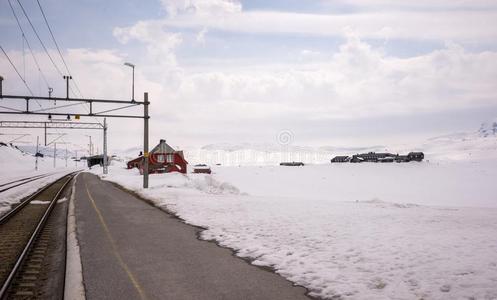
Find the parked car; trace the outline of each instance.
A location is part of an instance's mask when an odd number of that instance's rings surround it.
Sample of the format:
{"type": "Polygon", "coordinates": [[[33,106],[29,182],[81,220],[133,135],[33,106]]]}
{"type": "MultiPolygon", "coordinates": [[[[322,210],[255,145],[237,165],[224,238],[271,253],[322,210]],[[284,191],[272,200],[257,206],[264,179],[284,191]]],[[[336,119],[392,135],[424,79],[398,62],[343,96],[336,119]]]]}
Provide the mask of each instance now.
{"type": "Polygon", "coordinates": [[[194,165],[194,168],[193,173],[198,173],[211,174],[212,172],[209,166],[205,164],[196,164],[198,165],[194,165]]]}

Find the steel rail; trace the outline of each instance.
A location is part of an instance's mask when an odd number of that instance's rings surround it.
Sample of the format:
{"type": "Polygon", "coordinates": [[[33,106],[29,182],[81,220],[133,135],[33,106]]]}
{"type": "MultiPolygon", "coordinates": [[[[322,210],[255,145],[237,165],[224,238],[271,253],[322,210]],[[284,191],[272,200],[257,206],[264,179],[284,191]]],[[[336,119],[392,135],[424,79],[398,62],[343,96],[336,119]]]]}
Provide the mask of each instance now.
{"type": "Polygon", "coordinates": [[[52,173],[48,173],[46,174],[38,175],[21,179],[7,183],[1,184],[0,187],[2,187],[13,184],[15,185],[10,186],[6,188],[0,189],[0,193],[4,192],[13,188],[38,180],[48,176],[53,175],[52,173]],[[21,182],[17,184],[16,185],[17,182],[21,182]]]}
{"type": "Polygon", "coordinates": [[[20,203],[14,208],[5,214],[0,217],[0,225],[4,223],[14,215],[25,206],[57,182],[66,176],[76,173],[80,171],[77,171],[60,177],[51,183],[42,188],[33,194],[28,198],[20,203]]]}
{"type": "Polygon", "coordinates": [[[8,291],[17,273],[34,243],[39,234],[43,228],[59,197],[62,193],[69,182],[73,179],[77,172],[74,172],[64,176],[53,182],[54,184],[64,177],[69,176],[69,177],[64,183],[50,202],[48,207],[40,220],[37,225],[34,231],[31,235],[26,245],[21,253],[18,257],[14,266],[10,272],[7,278],[0,289],[0,299],[6,299],[8,291]]]}
{"type": "Polygon", "coordinates": [[[41,174],[33,176],[23,178],[0,184],[0,188],[1,187],[12,184],[18,182],[30,179],[36,177],[50,174],[48,173],[44,174],[41,174]]]}

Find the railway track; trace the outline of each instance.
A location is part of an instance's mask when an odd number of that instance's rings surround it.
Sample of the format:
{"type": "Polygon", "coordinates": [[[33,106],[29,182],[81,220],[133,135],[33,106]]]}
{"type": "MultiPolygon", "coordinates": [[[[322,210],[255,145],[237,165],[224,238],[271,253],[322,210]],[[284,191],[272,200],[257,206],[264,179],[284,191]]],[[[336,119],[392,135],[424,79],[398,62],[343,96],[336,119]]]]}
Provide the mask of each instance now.
{"type": "Polygon", "coordinates": [[[41,179],[54,174],[55,173],[45,173],[47,174],[43,174],[24,178],[9,182],[1,184],[0,185],[0,193],[4,192],[11,189],[28,183],[34,181],[41,179]]]}
{"type": "Polygon", "coordinates": [[[42,281],[50,277],[47,265],[45,257],[49,253],[49,248],[58,246],[50,241],[54,223],[50,217],[68,184],[77,173],[75,172],[64,176],[40,190],[18,205],[0,218],[0,299],[28,299],[39,298],[42,288],[42,281]]]}

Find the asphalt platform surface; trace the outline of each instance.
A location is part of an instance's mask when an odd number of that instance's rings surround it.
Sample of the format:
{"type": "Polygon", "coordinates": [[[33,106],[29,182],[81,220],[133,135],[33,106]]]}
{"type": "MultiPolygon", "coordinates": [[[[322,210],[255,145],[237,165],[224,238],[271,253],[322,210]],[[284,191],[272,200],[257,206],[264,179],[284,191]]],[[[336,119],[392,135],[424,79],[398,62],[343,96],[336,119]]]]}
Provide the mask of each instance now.
{"type": "Polygon", "coordinates": [[[100,179],[96,176],[88,173],[81,173],[77,178],[75,196],[75,206],[77,233],[80,249],[84,283],[87,299],[271,299],[309,299],[304,288],[295,286],[277,274],[251,265],[239,258],[235,257],[229,249],[222,248],[211,242],[197,240],[198,228],[185,224],[173,216],[100,179]]]}

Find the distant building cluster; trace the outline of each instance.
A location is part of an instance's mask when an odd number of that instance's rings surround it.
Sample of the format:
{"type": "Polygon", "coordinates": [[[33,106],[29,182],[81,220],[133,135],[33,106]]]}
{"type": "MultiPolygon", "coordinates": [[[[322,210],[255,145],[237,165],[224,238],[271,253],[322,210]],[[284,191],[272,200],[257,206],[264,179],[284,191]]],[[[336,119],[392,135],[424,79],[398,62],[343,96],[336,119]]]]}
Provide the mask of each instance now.
{"type": "Polygon", "coordinates": [[[369,153],[357,154],[350,156],[337,156],[331,159],[331,163],[343,163],[348,162],[352,163],[373,162],[380,162],[384,163],[397,162],[399,163],[404,162],[416,161],[421,162],[424,158],[424,152],[411,152],[406,155],[402,155],[389,153],[383,153],[367,152],[369,153]]]}

